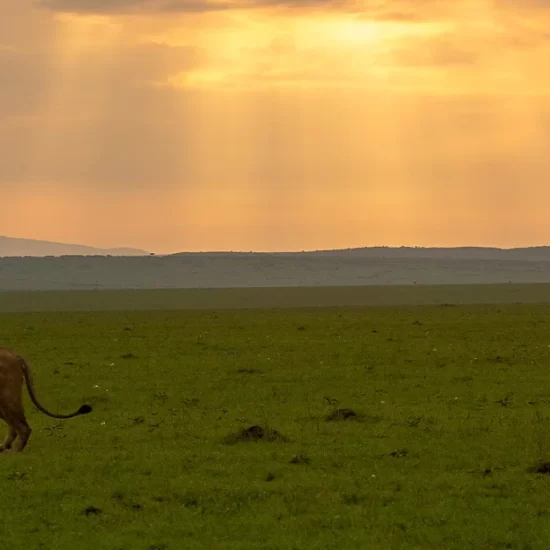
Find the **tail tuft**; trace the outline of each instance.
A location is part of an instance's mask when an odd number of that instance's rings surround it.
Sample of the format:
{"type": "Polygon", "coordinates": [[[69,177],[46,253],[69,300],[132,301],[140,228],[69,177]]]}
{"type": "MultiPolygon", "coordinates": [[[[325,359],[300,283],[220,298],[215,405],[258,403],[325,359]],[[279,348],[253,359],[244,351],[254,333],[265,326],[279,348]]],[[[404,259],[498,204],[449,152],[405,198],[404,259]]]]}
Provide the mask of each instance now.
{"type": "Polygon", "coordinates": [[[92,412],[92,408],[91,405],[85,404],[81,406],[78,411],[78,414],[86,414],[92,412]]]}

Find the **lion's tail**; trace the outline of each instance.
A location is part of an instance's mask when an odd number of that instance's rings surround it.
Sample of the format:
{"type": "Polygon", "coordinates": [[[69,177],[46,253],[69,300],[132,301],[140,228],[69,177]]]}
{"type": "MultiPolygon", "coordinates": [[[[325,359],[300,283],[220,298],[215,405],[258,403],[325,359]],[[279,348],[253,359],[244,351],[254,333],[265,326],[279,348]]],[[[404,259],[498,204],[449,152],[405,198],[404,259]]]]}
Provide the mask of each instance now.
{"type": "Polygon", "coordinates": [[[89,413],[92,411],[92,407],[87,404],[82,405],[76,412],[66,415],[55,414],[50,412],[41,405],[36,396],[33,382],[31,369],[25,359],[21,358],[22,366],[22,370],[26,383],[27,388],[32,402],[41,412],[48,416],[59,419],[68,419],[80,415],[89,413]]]}

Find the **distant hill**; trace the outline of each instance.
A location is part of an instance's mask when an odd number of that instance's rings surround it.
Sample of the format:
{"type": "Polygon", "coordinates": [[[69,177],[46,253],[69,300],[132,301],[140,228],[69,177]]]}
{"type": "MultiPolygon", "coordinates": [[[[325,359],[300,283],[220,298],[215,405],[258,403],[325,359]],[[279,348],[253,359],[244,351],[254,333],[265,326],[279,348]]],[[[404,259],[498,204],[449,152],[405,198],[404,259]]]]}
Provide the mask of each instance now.
{"type": "Polygon", "coordinates": [[[147,251],[130,248],[123,248],[103,249],[91,247],[83,245],[62,243],[0,236],[0,257],[20,257],[31,256],[35,257],[58,256],[95,256],[99,255],[126,256],[145,256],[150,254],[147,251]]]}
{"type": "Polygon", "coordinates": [[[0,258],[0,290],[130,289],[177,288],[232,288],[255,287],[401,285],[550,283],[550,256],[545,249],[530,250],[526,259],[517,259],[518,251],[483,251],[472,249],[473,256],[452,257],[452,250],[442,250],[443,257],[425,257],[434,250],[423,249],[366,249],[366,250],[307,253],[194,253],[165,256],[66,255],[61,257],[28,257],[0,258]],[[399,252],[413,257],[395,257],[399,252]]]}
{"type": "MultiPolygon", "coordinates": [[[[162,257],[185,257],[222,258],[298,257],[308,258],[315,257],[349,258],[408,259],[492,260],[541,261],[550,261],[550,246],[529,247],[505,249],[490,247],[392,247],[379,246],[342,249],[318,250],[295,252],[259,252],[225,251],[183,252],[158,255],[162,257]]],[[[0,236],[0,257],[93,256],[150,256],[149,252],[141,249],[123,248],[102,249],[78,244],[71,244],[0,236]]]]}
{"type": "Polygon", "coordinates": [[[550,247],[505,249],[473,247],[449,248],[378,247],[304,252],[263,253],[243,252],[219,252],[181,253],[170,255],[149,255],[146,251],[131,249],[100,249],[83,246],[0,237],[0,291],[15,290],[124,289],[183,288],[211,288],[406,285],[538,283],[550,283],[550,247]]]}
{"type": "Polygon", "coordinates": [[[465,260],[510,260],[533,261],[550,261],[550,246],[541,246],[539,247],[532,247],[505,249],[486,247],[451,247],[447,248],[401,247],[369,247],[342,249],[295,252],[183,252],[170,255],[175,256],[231,257],[276,256],[330,257],[397,259],[442,259],[465,260]]]}

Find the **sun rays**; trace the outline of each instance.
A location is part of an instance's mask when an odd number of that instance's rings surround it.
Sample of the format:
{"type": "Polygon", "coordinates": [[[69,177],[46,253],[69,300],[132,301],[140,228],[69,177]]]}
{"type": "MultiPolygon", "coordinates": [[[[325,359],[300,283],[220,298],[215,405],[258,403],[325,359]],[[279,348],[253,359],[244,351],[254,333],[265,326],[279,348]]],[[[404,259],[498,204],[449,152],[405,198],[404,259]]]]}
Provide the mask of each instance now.
{"type": "MultiPolygon", "coordinates": [[[[55,32],[53,41],[44,53],[48,69],[48,87],[40,91],[43,103],[40,131],[35,133],[28,149],[28,169],[39,182],[41,172],[49,172],[51,165],[62,164],[70,152],[60,146],[60,138],[66,132],[70,132],[76,127],[83,124],[92,128],[98,118],[104,111],[109,100],[108,79],[104,76],[110,67],[94,66],[91,71],[90,60],[97,51],[109,51],[117,46],[121,31],[121,27],[106,17],[61,14],[54,17],[55,32]]],[[[93,148],[94,144],[90,141],[89,148],[93,148]]],[[[81,159],[84,166],[86,159],[81,159]]]]}
{"type": "MultiPolygon", "coordinates": [[[[382,243],[427,244],[435,231],[450,244],[495,234],[499,219],[507,219],[516,233],[533,236],[549,224],[533,211],[550,198],[547,186],[550,102],[550,72],[543,70],[550,53],[550,11],[488,0],[442,0],[438,2],[366,2],[311,9],[311,3],[286,2],[226,3],[227,9],[209,10],[198,0],[191,11],[176,11],[185,3],[126,0],[115,13],[108,2],[92,3],[98,13],[78,13],[83,4],[75,0],[62,0],[71,12],[40,10],[23,0],[33,18],[33,36],[24,37],[25,29],[10,34],[0,19],[0,63],[9,76],[0,90],[0,127],[14,134],[1,142],[7,152],[0,166],[0,185],[16,185],[19,192],[5,193],[9,204],[37,212],[38,223],[60,241],[64,231],[104,245],[116,228],[130,246],[156,248],[152,240],[138,241],[152,235],[167,248],[236,248],[261,249],[337,247],[382,243]],[[113,219],[99,231],[92,221],[102,215],[101,199],[108,194],[113,203],[104,209],[113,219]],[[2,106],[10,104],[15,112],[2,116],[2,106]],[[1,101],[11,86],[10,103],[1,101]]],[[[25,19],[24,9],[17,6],[19,26],[25,19]]]]}

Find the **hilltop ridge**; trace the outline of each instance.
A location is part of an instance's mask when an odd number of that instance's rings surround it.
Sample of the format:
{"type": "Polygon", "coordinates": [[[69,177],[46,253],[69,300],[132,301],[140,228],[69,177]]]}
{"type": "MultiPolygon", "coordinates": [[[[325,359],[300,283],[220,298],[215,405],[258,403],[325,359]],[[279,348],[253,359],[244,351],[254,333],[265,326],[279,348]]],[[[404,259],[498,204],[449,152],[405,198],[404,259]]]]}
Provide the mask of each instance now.
{"type": "Polygon", "coordinates": [[[230,257],[245,256],[302,256],[307,257],[318,256],[368,258],[423,259],[458,259],[481,260],[507,260],[540,261],[550,261],[550,246],[527,247],[506,249],[491,247],[404,247],[375,246],[377,247],[360,247],[356,248],[301,251],[260,252],[228,251],[182,252],[166,255],[171,257],[200,255],[215,257],[232,256],[230,257]]]}

